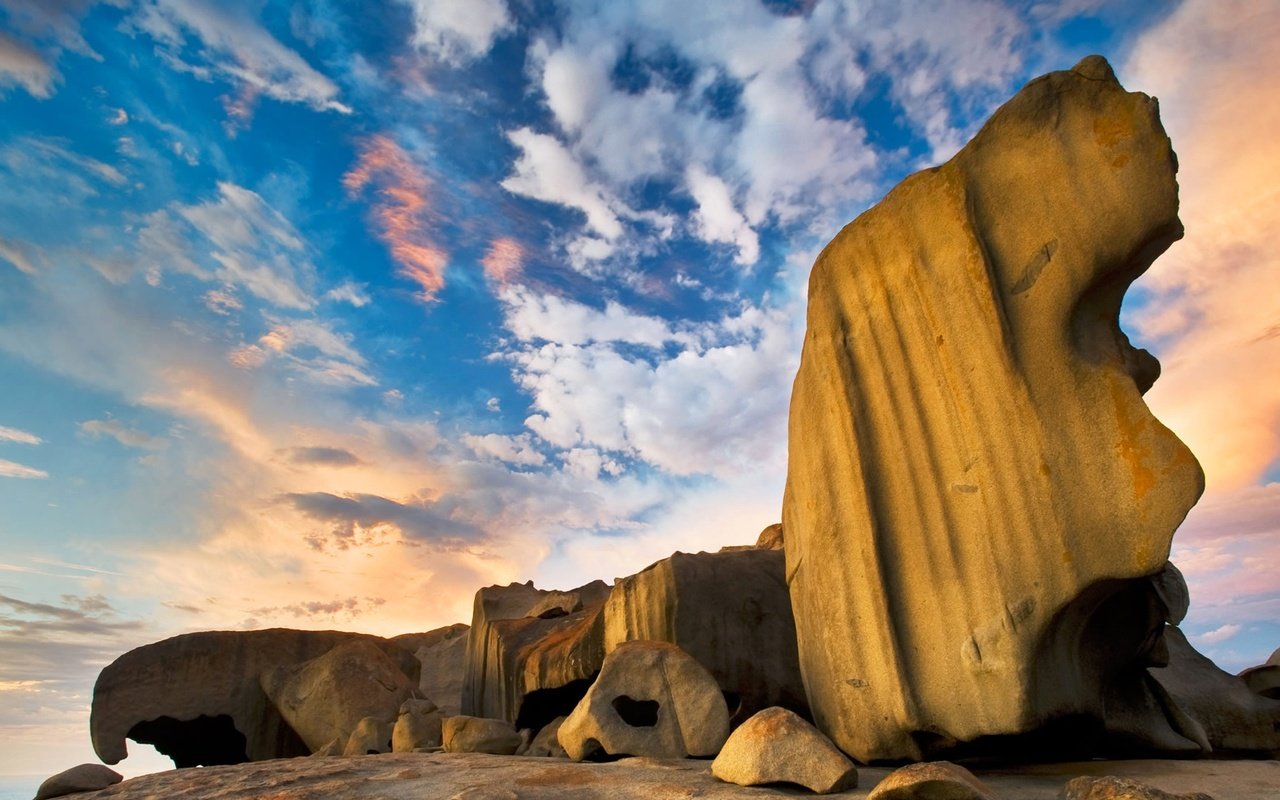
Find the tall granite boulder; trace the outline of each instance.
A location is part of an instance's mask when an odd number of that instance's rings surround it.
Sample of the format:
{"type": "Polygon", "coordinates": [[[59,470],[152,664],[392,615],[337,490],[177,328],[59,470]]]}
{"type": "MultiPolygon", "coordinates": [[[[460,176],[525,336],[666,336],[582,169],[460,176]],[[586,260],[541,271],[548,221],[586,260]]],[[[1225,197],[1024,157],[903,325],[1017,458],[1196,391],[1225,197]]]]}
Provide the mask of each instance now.
{"type": "Polygon", "coordinates": [[[341,644],[358,640],[372,643],[394,661],[405,674],[417,681],[419,665],[412,655],[380,637],[344,632],[273,629],[247,632],[216,631],[185,634],[128,651],[102,670],[94,687],[90,724],[94,750],[104,763],[116,764],[127,756],[126,738],[154,746],[181,767],[235,763],[310,754],[310,750],[267,698],[258,680],[261,673],[274,668],[295,665],[322,655],[341,644]]]}
{"type": "Polygon", "coordinates": [[[807,329],[790,409],[788,476],[783,509],[787,574],[797,625],[799,660],[815,721],[843,750],[860,760],[921,759],[973,740],[1082,724],[1105,717],[1108,679],[1136,664],[1154,663],[1166,611],[1151,582],[1168,558],[1172,534],[1203,490],[1203,473],[1191,452],[1151,415],[1141,397],[1159,374],[1155,358],[1130,346],[1117,321],[1125,289],[1183,232],[1177,213],[1176,159],[1152,98],[1123,90],[1106,61],[1096,56],[1028,83],[951,161],[908,178],[838,234],[818,257],[810,278],[807,329]]]}
{"type": "MultiPolygon", "coordinates": [[[[338,645],[323,655],[297,665],[276,667],[263,672],[259,677],[263,690],[290,726],[313,752],[335,739],[346,742],[365,718],[372,718],[385,728],[385,741],[390,742],[392,729],[402,704],[414,695],[418,682],[417,675],[407,676],[402,668],[404,661],[391,658],[382,648],[367,640],[356,640],[338,645]]],[[[366,725],[367,731],[376,732],[379,740],[383,731],[378,726],[366,725]]],[[[417,659],[410,655],[409,660],[417,667],[417,659]]]]}
{"type": "Polygon", "coordinates": [[[462,714],[504,720],[535,732],[558,716],[566,715],[575,707],[602,666],[604,655],[601,609],[611,587],[599,580],[567,592],[536,589],[532,583],[485,587],[476,594],[463,683],[462,714]]]}
{"type": "Polygon", "coordinates": [[[808,711],[798,665],[795,625],[785,579],[785,559],[782,550],[751,548],[710,553],[676,553],[631,576],[618,579],[604,609],[604,651],[611,654],[622,642],[637,640],[665,641],[679,646],[710,672],[725,694],[735,726],[763,708],[779,705],[807,715],[808,711]]]}
{"type": "Polygon", "coordinates": [[[415,655],[420,663],[420,676],[419,691],[423,696],[431,699],[446,716],[460,714],[463,680],[465,672],[469,625],[458,623],[424,633],[405,634],[393,637],[390,641],[415,655]]]}

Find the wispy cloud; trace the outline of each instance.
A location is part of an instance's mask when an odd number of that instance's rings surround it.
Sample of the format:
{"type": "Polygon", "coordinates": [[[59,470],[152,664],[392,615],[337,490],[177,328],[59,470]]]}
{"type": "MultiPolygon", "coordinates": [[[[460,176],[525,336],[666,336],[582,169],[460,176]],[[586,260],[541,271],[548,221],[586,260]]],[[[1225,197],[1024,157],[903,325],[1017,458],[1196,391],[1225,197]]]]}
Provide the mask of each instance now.
{"type": "Polygon", "coordinates": [[[1197,642],[1206,645],[1216,645],[1234,637],[1243,630],[1243,626],[1238,624],[1226,624],[1195,637],[1197,642]]]}
{"type": "Polygon", "coordinates": [[[22,430],[10,427],[0,426],[0,442],[10,442],[22,444],[37,445],[41,444],[43,440],[38,436],[22,430]]]}
{"type": "Polygon", "coordinates": [[[340,89],[332,80],[316,70],[298,53],[283,44],[238,6],[200,0],[143,0],[128,22],[133,29],[148,34],[163,47],[171,65],[202,80],[212,80],[215,76],[233,83],[237,94],[226,101],[229,116],[246,123],[256,97],[265,96],[279,101],[304,104],[316,110],[349,114],[353,109],[339,100],[340,89]],[[187,35],[192,35],[204,46],[198,51],[205,63],[192,64],[183,60],[187,35]]]}
{"type": "Polygon", "coordinates": [[[374,187],[373,216],[380,237],[389,248],[401,274],[419,285],[418,297],[425,302],[432,302],[445,284],[446,254],[433,238],[432,231],[435,221],[430,199],[431,183],[425,172],[401,146],[388,135],[378,134],[368,138],[362,143],[357,163],[343,177],[344,186],[353,198],[369,187],[374,187]]]}
{"type": "Polygon", "coordinates": [[[310,446],[308,447],[294,447],[283,450],[283,454],[289,462],[296,464],[347,467],[363,463],[359,458],[349,451],[341,448],[320,446],[310,446]]]}
{"type": "Polygon", "coordinates": [[[49,473],[45,471],[4,459],[0,459],[0,477],[5,477],[21,479],[44,479],[49,477],[49,473]]]}
{"type": "Polygon", "coordinates": [[[79,428],[86,435],[96,438],[105,436],[113,439],[127,447],[151,450],[159,450],[168,447],[168,440],[150,435],[138,430],[129,427],[117,420],[111,419],[103,420],[87,420],[80,423],[79,428]]]}
{"type": "Polygon", "coordinates": [[[487,52],[497,36],[510,29],[513,23],[503,0],[398,0],[403,4],[410,6],[413,12],[414,22],[413,44],[443,62],[457,66],[487,52]]]}
{"type": "Polygon", "coordinates": [[[0,31],[0,93],[5,87],[20,86],[33,96],[39,98],[46,98],[52,95],[56,74],[50,63],[35,49],[0,31]]]}
{"type": "Polygon", "coordinates": [[[520,280],[525,254],[524,248],[515,239],[500,237],[492,241],[481,263],[486,277],[496,286],[502,288],[520,280]]]}

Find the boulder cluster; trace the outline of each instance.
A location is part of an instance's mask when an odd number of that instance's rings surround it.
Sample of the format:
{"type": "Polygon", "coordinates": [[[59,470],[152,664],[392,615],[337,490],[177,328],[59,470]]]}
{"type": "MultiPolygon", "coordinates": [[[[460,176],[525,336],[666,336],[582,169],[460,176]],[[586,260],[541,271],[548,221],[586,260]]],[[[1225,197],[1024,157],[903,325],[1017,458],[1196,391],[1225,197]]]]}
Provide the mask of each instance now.
{"type": "MultiPolygon", "coordinates": [[[[870,798],[991,798],[991,790],[956,761],[971,759],[1218,755],[1274,757],[1280,750],[1280,650],[1268,664],[1231,676],[1193,649],[1178,627],[1190,603],[1186,583],[1168,559],[1172,534],[1204,488],[1199,464],[1141,401],[1160,369],[1151,355],[1131,347],[1116,323],[1123,292],[1183,231],[1177,216],[1176,160],[1151,97],[1123,90],[1105,59],[1093,57],[1029,83],[947,164],[912,176],[843,230],[819,256],[810,280],[807,333],[791,404],[788,477],[781,524],[766,528],[755,545],[667,557],[634,575],[558,592],[517,583],[478,590],[470,624],[388,639],[350,633],[279,630],[188,634],[133,650],[103,670],[94,692],[91,726],[95,751],[109,765],[124,758],[126,738],[155,745],[179,766],[225,764],[302,755],[349,756],[394,752],[488,753],[588,760],[713,758],[712,775],[738,785],[795,784],[821,794],[854,788],[860,764],[912,762],[878,783],[870,798]]],[[[1062,789],[1065,798],[1173,797],[1123,779],[1081,777],[1062,789]]]]}

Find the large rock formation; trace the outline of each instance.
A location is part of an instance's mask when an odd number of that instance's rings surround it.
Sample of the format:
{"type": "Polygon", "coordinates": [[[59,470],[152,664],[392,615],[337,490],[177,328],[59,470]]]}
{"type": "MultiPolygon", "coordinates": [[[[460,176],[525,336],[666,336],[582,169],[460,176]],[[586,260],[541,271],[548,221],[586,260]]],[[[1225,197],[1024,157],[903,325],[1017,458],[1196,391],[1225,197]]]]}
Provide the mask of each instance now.
{"type": "Polygon", "coordinates": [[[768,706],[781,706],[808,713],[797,659],[795,626],[785,580],[784,554],[780,550],[753,548],[715,553],[675,554],[630,577],[618,579],[604,610],[604,646],[607,654],[624,641],[645,640],[672,642],[691,655],[714,676],[726,696],[735,725],[768,706]]]}
{"type": "Polygon", "coordinates": [[[783,511],[788,578],[797,624],[800,663],[815,721],[842,749],[861,760],[923,757],[983,737],[1069,727],[1076,733],[1100,729],[1107,680],[1130,665],[1156,661],[1166,612],[1150,580],[1167,560],[1172,533],[1202,492],[1203,475],[1192,453],[1148,411],[1141,396],[1159,373],[1154,357],[1132,348],[1116,322],[1127,286],[1183,232],[1177,213],[1176,159],[1152,98],[1123,90],[1105,60],[1092,56],[1069,70],[1029,82],[948,164],[912,175],[847,227],[820,254],[810,277],[807,332],[790,411],[788,478],[783,511]]]}
{"type": "Polygon", "coordinates": [[[390,641],[415,655],[421,664],[420,693],[434,702],[446,716],[460,714],[463,679],[465,670],[469,625],[458,623],[424,633],[405,634],[393,637],[390,641]]]}
{"type": "Polygon", "coordinates": [[[467,657],[462,708],[464,714],[501,719],[536,731],[556,717],[570,713],[600,670],[604,655],[601,609],[610,589],[607,584],[597,581],[567,592],[538,590],[531,583],[487,587],[477,591],[467,657]]]}
{"type": "Polygon", "coordinates": [[[204,632],[181,635],[129,651],[102,670],[94,688],[90,726],[94,750],[106,764],[116,764],[127,756],[125,738],[153,745],[181,767],[232,763],[309,754],[310,750],[270,703],[259,683],[259,675],[269,669],[293,665],[315,658],[348,641],[367,641],[376,644],[416,682],[420,665],[412,656],[384,639],[355,633],[272,629],[248,632],[204,632]]]}

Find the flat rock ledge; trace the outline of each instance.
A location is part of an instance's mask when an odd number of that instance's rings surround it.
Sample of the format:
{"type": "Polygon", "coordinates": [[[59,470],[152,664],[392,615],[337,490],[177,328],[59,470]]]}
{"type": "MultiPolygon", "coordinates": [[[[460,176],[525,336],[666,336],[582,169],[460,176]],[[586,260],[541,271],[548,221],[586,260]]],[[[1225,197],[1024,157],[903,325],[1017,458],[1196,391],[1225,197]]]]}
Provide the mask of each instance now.
{"type": "MultiPolygon", "coordinates": [[[[76,800],[385,800],[525,800],[637,798],[753,798],[815,796],[803,789],[784,785],[748,788],[721,782],[710,775],[711,760],[667,760],[631,758],[608,763],[576,763],[560,759],[475,754],[401,753],[356,757],[300,758],[168,771],[134,778],[103,790],[75,795],[76,800]]],[[[1193,761],[1137,760],[1068,763],[973,771],[999,800],[1056,800],[1067,781],[1081,775],[1126,777],[1175,793],[1203,792],[1218,800],[1273,800],[1280,781],[1280,761],[1193,761]]],[[[892,769],[860,767],[860,787],[828,797],[865,798],[892,769]]]]}

